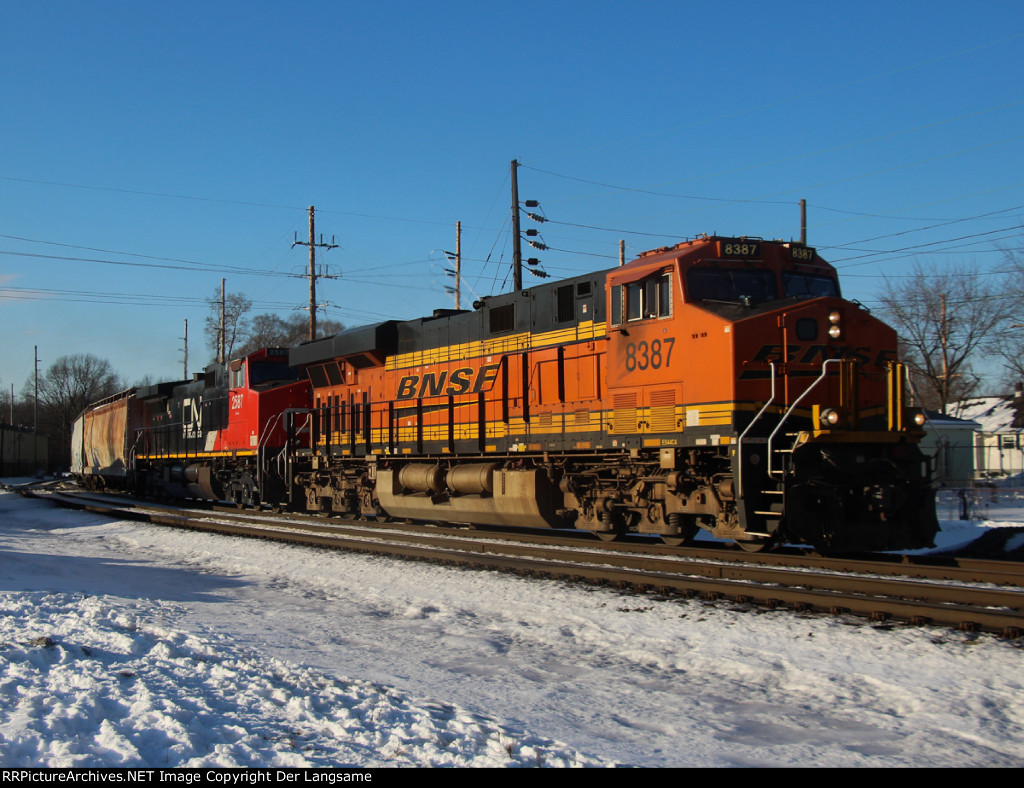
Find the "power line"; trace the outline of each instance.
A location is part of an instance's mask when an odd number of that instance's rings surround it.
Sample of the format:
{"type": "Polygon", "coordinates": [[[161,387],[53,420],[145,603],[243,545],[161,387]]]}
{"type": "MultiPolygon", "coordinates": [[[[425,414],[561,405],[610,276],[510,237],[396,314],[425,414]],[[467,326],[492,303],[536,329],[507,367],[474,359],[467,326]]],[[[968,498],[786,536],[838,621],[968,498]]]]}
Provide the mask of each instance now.
{"type": "MultiPolygon", "coordinates": [[[[290,278],[296,278],[291,274],[248,269],[227,265],[207,265],[196,263],[197,267],[190,266],[122,261],[94,258],[63,256],[8,250],[0,250],[0,255],[24,257],[72,262],[80,262],[172,270],[177,270],[204,273],[214,273],[225,272],[237,275],[264,276],[280,276],[290,278]]],[[[152,258],[156,259],[168,259],[166,258],[152,258]]]]}
{"type": "Polygon", "coordinates": [[[950,220],[929,225],[865,239],[849,242],[848,244],[825,247],[819,247],[819,249],[846,249],[851,244],[869,243],[876,240],[900,236],[964,222],[977,220],[1005,213],[1024,210],[1024,206],[1015,206],[1013,207],[999,210],[973,216],[950,220]]]}
{"type": "MultiPolygon", "coordinates": [[[[45,288],[27,288],[0,286],[0,299],[67,301],[146,306],[172,306],[209,307],[209,299],[196,297],[148,294],[118,293],[103,291],[69,290],[45,288]]],[[[284,302],[261,301],[251,303],[259,308],[272,310],[291,308],[291,304],[284,302]]]]}
{"type": "Polygon", "coordinates": [[[774,201],[754,199],[745,199],[725,198],[679,194],[632,187],[620,186],[557,173],[523,164],[523,168],[560,178],[599,186],[615,190],[659,196],[703,201],[736,203],[743,202],[759,202],[769,204],[792,204],[792,201],[774,201]]]}
{"type": "MultiPolygon", "coordinates": [[[[25,242],[93,252],[169,262],[183,263],[198,266],[205,266],[209,264],[186,259],[174,258],[131,252],[90,247],[65,243],[0,234],[0,238],[25,242]]],[[[219,268],[240,272],[247,272],[251,269],[223,264],[219,264],[219,268]]],[[[10,254],[19,254],[13,252],[10,254]]]]}
{"type": "MultiPolygon", "coordinates": [[[[901,252],[907,252],[913,250],[921,250],[931,247],[954,242],[1002,233],[1013,232],[1013,234],[997,240],[1004,240],[1022,235],[1020,232],[1014,232],[1022,229],[1018,225],[985,232],[971,234],[943,240],[920,244],[889,250],[872,251],[862,255],[830,261],[839,268],[839,263],[847,263],[853,260],[862,260],[852,265],[861,265],[870,264],[876,261],[864,260],[862,258],[892,255],[901,252]]],[[[852,267],[848,265],[844,267],[852,267]]]]}
{"type": "MultiPolygon", "coordinates": [[[[307,207],[303,207],[219,198],[204,197],[192,195],[137,190],[115,187],[80,184],[5,176],[0,176],[0,180],[12,182],[53,186],[76,189],[120,193],[131,195],[183,200],[279,210],[296,211],[307,211],[307,207]]],[[[359,218],[437,225],[451,224],[441,221],[360,213],[336,209],[317,209],[321,213],[331,213],[359,218]]]]}

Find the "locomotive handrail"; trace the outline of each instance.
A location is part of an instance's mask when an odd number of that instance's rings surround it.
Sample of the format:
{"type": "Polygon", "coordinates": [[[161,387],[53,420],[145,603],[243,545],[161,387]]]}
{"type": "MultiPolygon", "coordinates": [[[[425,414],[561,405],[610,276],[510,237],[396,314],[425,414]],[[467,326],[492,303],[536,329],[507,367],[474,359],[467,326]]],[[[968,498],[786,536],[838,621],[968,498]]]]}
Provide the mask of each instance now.
{"type": "Polygon", "coordinates": [[[263,469],[265,456],[264,453],[265,445],[273,431],[282,418],[284,413],[278,413],[266,423],[263,433],[260,437],[257,446],[256,479],[257,490],[262,492],[263,488],[264,467],[263,469]]]}
{"type": "Polygon", "coordinates": [[[128,468],[132,469],[132,479],[134,483],[134,478],[136,466],[136,459],[138,452],[139,441],[142,440],[144,433],[144,428],[135,428],[135,438],[128,450],[128,468]]]}
{"type": "MultiPolygon", "coordinates": [[[[283,421],[290,414],[304,413],[308,417],[312,417],[312,410],[308,408],[287,408],[274,415],[266,424],[257,446],[257,485],[262,490],[263,466],[265,456],[261,450],[266,448],[265,443],[269,441],[271,434],[278,423],[283,421]]],[[[278,453],[277,458],[290,449],[287,438],[280,453],[278,453]]]]}
{"type": "MultiPolygon", "coordinates": [[[[737,485],[739,500],[745,497],[743,493],[744,487],[742,482],[743,466],[742,448],[743,442],[747,435],[756,423],[761,419],[764,414],[774,403],[776,395],[776,385],[775,362],[769,362],[771,382],[771,393],[769,398],[737,439],[737,485]]],[[[769,469],[770,467],[770,444],[769,446],[769,469]]]]}
{"type": "Polygon", "coordinates": [[[788,419],[797,407],[808,394],[827,376],[828,372],[827,368],[829,364],[840,364],[842,359],[826,359],[822,364],[822,371],[818,378],[811,383],[789,407],[769,437],[767,447],[768,460],[767,473],[770,478],[782,478],[781,476],[777,477],[772,465],[773,453],[773,441],[788,419]]]}

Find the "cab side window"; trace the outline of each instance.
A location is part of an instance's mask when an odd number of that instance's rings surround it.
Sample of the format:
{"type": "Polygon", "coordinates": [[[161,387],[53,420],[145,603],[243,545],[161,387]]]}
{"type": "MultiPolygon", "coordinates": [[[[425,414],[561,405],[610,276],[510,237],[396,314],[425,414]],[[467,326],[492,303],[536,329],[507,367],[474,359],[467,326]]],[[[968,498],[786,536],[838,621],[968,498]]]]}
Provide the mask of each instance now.
{"type": "Polygon", "coordinates": [[[672,271],[665,271],[635,282],[613,286],[611,296],[611,314],[610,323],[614,325],[641,320],[670,317],[672,313],[672,271]]]}

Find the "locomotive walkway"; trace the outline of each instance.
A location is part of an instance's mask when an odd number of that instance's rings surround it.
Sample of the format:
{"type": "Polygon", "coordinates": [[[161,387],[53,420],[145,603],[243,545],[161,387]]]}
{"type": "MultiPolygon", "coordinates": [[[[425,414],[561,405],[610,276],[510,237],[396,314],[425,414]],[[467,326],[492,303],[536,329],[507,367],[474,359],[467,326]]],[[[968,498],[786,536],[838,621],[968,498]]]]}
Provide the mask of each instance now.
{"type": "Polygon", "coordinates": [[[797,552],[752,554],[721,547],[672,548],[643,539],[606,544],[585,533],[475,529],[371,522],[253,511],[184,509],[104,496],[42,491],[29,493],[56,503],[120,518],[142,520],[158,524],[314,546],[438,562],[447,565],[507,571],[530,576],[612,585],[625,591],[727,600],[751,609],[785,607],[799,611],[865,617],[875,621],[890,621],[992,632],[1008,638],[1024,637],[1024,563],[936,558],[904,560],[823,557],[797,552]]]}

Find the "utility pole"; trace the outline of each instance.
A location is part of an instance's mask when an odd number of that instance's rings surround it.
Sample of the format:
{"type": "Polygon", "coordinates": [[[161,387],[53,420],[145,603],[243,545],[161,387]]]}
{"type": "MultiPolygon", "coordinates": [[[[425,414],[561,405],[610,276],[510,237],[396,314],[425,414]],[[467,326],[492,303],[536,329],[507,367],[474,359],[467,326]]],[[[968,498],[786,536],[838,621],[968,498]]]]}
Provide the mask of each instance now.
{"type": "Polygon", "coordinates": [[[455,283],[453,287],[445,286],[446,292],[453,294],[454,298],[455,310],[461,309],[460,301],[461,285],[461,221],[457,221],[456,226],[456,240],[455,253],[444,250],[442,250],[446,258],[455,268],[444,268],[445,275],[452,275],[455,279],[455,283]]]}
{"type": "Polygon", "coordinates": [[[309,242],[300,242],[296,239],[293,244],[293,248],[297,245],[305,245],[309,247],[309,340],[314,340],[316,336],[316,312],[317,308],[316,297],[316,281],[317,277],[330,278],[323,274],[318,274],[315,267],[315,248],[319,247],[329,250],[337,247],[332,236],[332,243],[328,244],[323,242],[322,237],[320,243],[315,243],[314,224],[315,207],[311,205],[308,209],[309,215],[309,242]]]}
{"type": "Polygon", "coordinates": [[[226,280],[222,277],[221,290],[220,327],[220,344],[218,358],[219,363],[225,363],[226,359],[226,303],[225,286],[226,280]]]}
{"type": "Polygon", "coordinates": [[[188,320],[184,319],[184,352],[183,375],[183,380],[187,380],[189,376],[188,371],[188,320]]]}
{"type": "Polygon", "coordinates": [[[805,199],[800,199],[800,220],[801,228],[800,243],[805,246],[807,242],[807,224],[806,201],[805,199]]]}
{"type": "Polygon", "coordinates": [[[34,346],[35,360],[34,364],[35,376],[35,392],[34,415],[34,420],[32,441],[33,447],[32,455],[33,467],[33,473],[37,470],[38,460],[37,462],[38,440],[38,404],[39,400],[38,393],[38,367],[39,363],[38,352],[38,346],[34,346]]]}
{"type": "Polygon", "coordinates": [[[455,310],[461,309],[460,302],[461,270],[461,221],[457,221],[456,228],[456,243],[455,266],[455,310]]]}
{"type": "Polygon", "coordinates": [[[511,163],[512,207],[513,262],[513,289],[517,292],[522,289],[522,263],[520,233],[519,201],[517,177],[518,160],[513,159],[511,163]]]}
{"type": "Polygon", "coordinates": [[[38,394],[38,390],[39,386],[38,381],[39,376],[38,371],[39,360],[38,353],[38,346],[34,346],[34,411],[33,432],[36,432],[38,428],[38,403],[39,399],[38,394]]]}
{"type": "Polygon", "coordinates": [[[624,240],[620,238],[619,245],[619,265],[620,267],[625,265],[625,249],[624,240]]]}
{"type": "Polygon", "coordinates": [[[947,409],[947,402],[949,394],[948,344],[946,294],[942,293],[940,296],[941,306],[941,319],[940,338],[942,349],[942,376],[943,380],[942,389],[942,413],[946,415],[947,409]]]}

